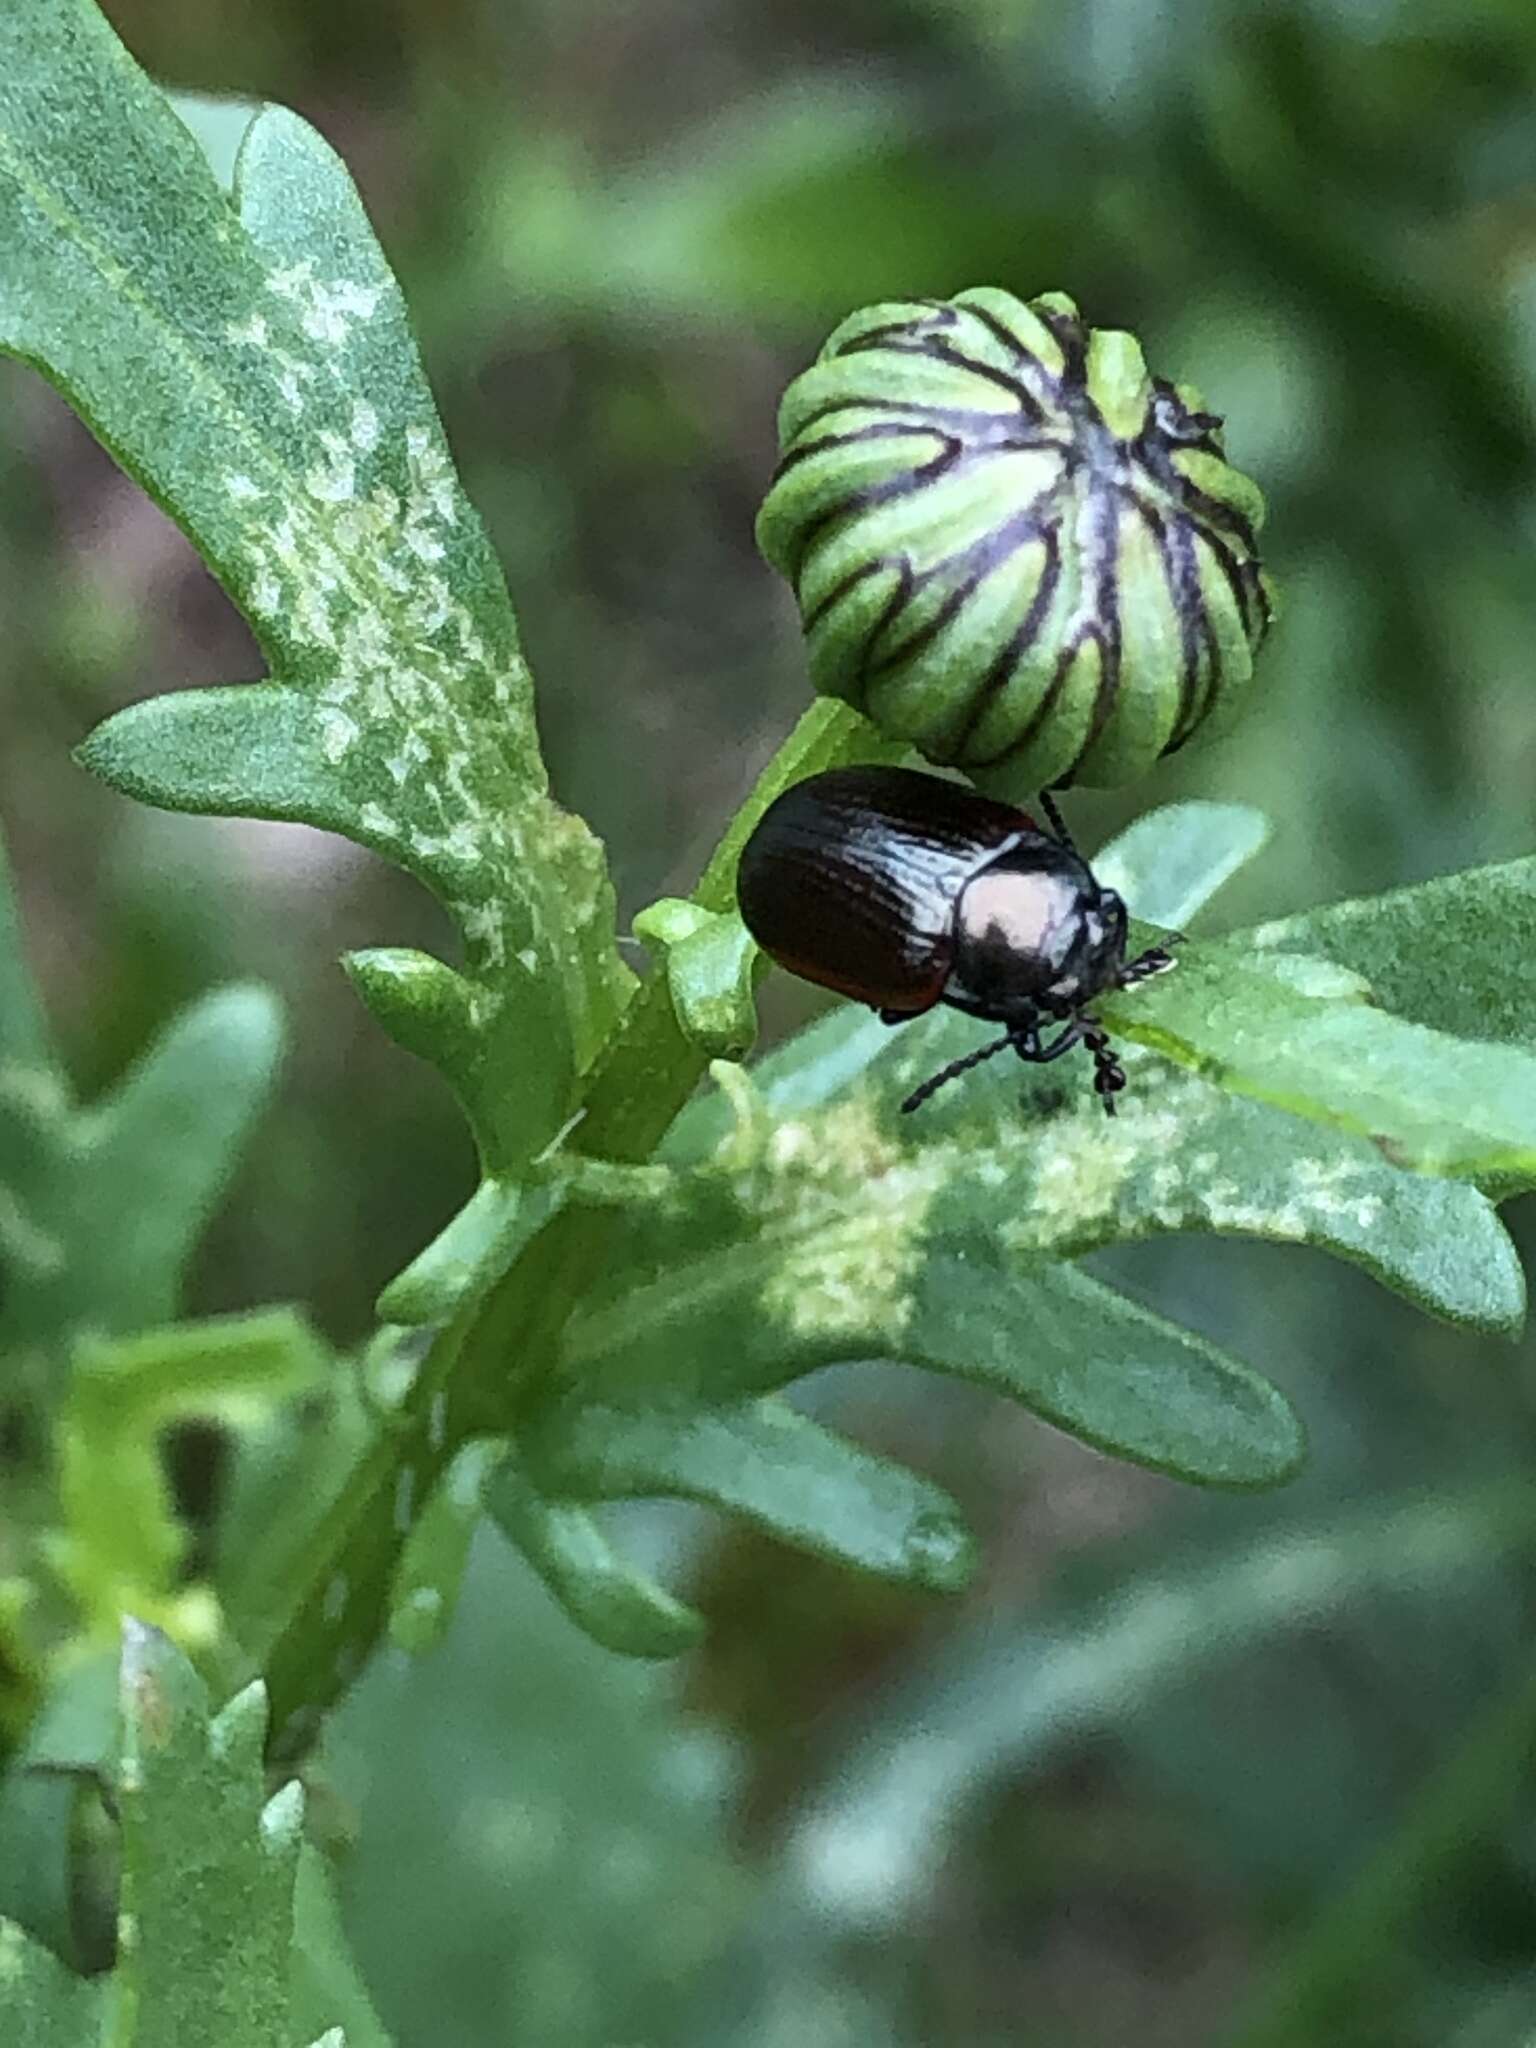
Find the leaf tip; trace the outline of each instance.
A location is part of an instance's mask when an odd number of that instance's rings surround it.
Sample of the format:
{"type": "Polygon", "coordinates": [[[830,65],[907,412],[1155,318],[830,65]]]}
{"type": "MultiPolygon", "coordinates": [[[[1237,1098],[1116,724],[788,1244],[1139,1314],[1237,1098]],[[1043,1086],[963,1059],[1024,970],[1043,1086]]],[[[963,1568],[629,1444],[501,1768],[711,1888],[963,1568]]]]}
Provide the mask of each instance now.
{"type": "Polygon", "coordinates": [[[963,1592],[974,1576],[978,1554],[975,1539],[959,1515],[935,1510],[915,1516],[902,1546],[902,1561],[911,1582],[930,1591],[948,1594],[963,1592]]]}

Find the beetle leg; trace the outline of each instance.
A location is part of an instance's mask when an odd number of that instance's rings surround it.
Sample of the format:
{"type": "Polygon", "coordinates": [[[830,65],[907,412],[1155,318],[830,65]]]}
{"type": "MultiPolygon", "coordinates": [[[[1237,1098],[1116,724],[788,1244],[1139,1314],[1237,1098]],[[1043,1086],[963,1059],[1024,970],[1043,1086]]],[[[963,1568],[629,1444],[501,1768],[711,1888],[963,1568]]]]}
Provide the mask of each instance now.
{"type": "Polygon", "coordinates": [[[876,1013],[880,1022],[887,1026],[895,1026],[910,1021],[913,1013],[884,1007],[876,1007],[876,1013]]]}
{"type": "Polygon", "coordinates": [[[1075,854],[1077,850],[1071,834],[1051,793],[1046,790],[1040,790],[1038,800],[1059,843],[1069,851],[1075,854]]]}
{"type": "Polygon", "coordinates": [[[1038,1029],[1030,1026],[1029,1043],[1032,1049],[1026,1050],[1023,1043],[1018,1044],[1019,1056],[1030,1063],[1043,1064],[1057,1059],[1070,1050],[1084,1038],[1082,1020],[1074,1020],[1056,1039],[1044,1047],[1040,1046],[1038,1029]]]}
{"type": "Polygon", "coordinates": [[[1126,1086],[1126,1077],[1109,1040],[1096,1018],[1084,1015],[1080,1020],[1082,1041],[1092,1053],[1094,1062],[1094,1086],[1108,1115],[1115,1115],[1114,1096],[1126,1086]]]}

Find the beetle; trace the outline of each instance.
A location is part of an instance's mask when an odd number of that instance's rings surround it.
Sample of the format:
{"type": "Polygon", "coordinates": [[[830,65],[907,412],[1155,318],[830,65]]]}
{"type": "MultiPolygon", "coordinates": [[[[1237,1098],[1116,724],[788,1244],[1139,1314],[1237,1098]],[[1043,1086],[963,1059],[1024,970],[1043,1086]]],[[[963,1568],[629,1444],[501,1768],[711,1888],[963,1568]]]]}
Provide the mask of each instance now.
{"type": "Polygon", "coordinates": [[[790,973],[873,1006],[885,1023],[896,1025],[942,1004],[1005,1027],[1004,1036],[955,1061],[922,1083],[900,1105],[913,1112],[944,1084],[1011,1046],[1024,1062],[1044,1065],[1082,1043],[1094,1057],[1094,1086],[1109,1115],[1126,1077],[1090,1004],[1097,995],[1139,982],[1175,964],[1160,946],[1127,961],[1127,912],[1119,894],[1098,884],[1047,792],[1039,797],[1048,832],[1031,815],[955,782],[896,766],[832,768],[788,788],[767,808],[743,848],[737,875],[742,920],[761,948],[790,973]],[[1046,1042],[1041,1031],[1054,1021],[1066,1027],[1046,1042]]]}

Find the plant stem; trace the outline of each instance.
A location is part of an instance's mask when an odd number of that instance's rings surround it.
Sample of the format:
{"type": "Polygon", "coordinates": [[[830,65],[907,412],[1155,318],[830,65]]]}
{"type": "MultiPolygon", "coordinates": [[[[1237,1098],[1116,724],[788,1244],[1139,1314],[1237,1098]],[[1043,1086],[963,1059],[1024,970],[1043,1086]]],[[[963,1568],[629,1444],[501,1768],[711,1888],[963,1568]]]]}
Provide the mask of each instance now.
{"type": "MultiPolygon", "coordinates": [[[[586,1116],[572,1137],[573,1148],[591,1156],[630,1161],[647,1159],[703,1074],[706,1057],[686,1039],[676,1021],[664,974],[651,974],[636,993],[595,1067],[586,1098],[586,1116]]],[[[868,723],[843,704],[820,699],[805,714],[764,771],[713,854],[692,897],[704,909],[723,912],[734,907],[736,867],[742,847],[765,809],[785,788],[831,765],[900,759],[907,749],[882,739],[868,723]]]]}
{"type": "MultiPolygon", "coordinates": [[[[271,1743],[284,1754],[303,1748],[316,1732],[319,1714],[346,1690],[386,1627],[392,1577],[413,1515],[466,1441],[515,1431],[522,1399],[553,1371],[565,1322],[605,1262],[616,1216],[589,1206],[556,1212],[504,1275],[440,1328],[401,1407],[381,1429],[304,1548],[301,1580],[275,1591],[264,1665],[271,1702],[271,1743]]],[[[706,1057],[677,1024],[664,974],[654,973],[639,986],[592,1072],[583,1117],[569,1142],[585,1155],[633,1163],[648,1158],[705,1071],[706,1057]]],[[[702,907],[720,912],[732,907],[739,850],[765,808],[784,788],[829,765],[899,759],[906,749],[880,738],[864,720],[842,704],[818,700],[778,751],[720,842],[693,896],[702,907]]]]}

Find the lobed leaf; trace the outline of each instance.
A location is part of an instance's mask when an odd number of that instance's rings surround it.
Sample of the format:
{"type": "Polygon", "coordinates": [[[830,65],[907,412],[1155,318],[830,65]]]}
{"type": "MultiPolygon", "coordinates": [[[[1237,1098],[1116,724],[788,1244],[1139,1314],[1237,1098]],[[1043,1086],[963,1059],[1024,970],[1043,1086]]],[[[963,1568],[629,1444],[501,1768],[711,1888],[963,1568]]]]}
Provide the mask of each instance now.
{"type": "Polygon", "coordinates": [[[126,54],[90,0],[16,0],[0,14],[0,345],[48,374],[116,456],[182,526],[251,623],[271,670],[267,684],[182,693],[122,712],[88,740],[81,758],[115,784],[165,806],[304,820],[346,833],[416,873],[447,905],[464,940],[472,1039],[428,1044],[458,1091],[491,1166],[529,1157],[553,1135],[628,986],[612,945],[612,899],[597,846],[583,826],[551,804],[537,747],[530,684],[500,570],[454,474],[397,287],[340,161],[301,120],[269,108],[248,127],[227,196],[185,126],[126,54]]]}
{"type": "Polygon", "coordinates": [[[791,1543],[877,1573],[946,1592],[966,1584],[974,1561],[972,1541],[956,1505],[939,1489],[889,1461],[874,1456],[811,1421],[780,1400],[768,1398],[713,1408],[619,1409],[588,1401],[578,1412],[524,1432],[519,1451],[544,1488],[579,1500],[661,1496],[688,1499],[737,1513],[791,1543]]]}
{"type": "Polygon", "coordinates": [[[1105,1020],[1116,1030],[1199,1071],[1225,1087],[1368,1138],[1394,1163],[1426,1173],[1469,1177],[1536,1176],[1536,1055],[1509,1045],[1450,1037],[1353,999],[1357,983],[1339,983],[1336,965],[1278,951],[1239,955],[1231,945],[1187,950],[1177,972],[1102,1004],[1105,1020]]]}
{"type": "Polygon", "coordinates": [[[1293,1470],[1302,1449],[1299,1428],[1283,1396],[1245,1368],[1056,1260],[1012,1252],[996,1228],[1009,1213],[1005,1194],[987,1222],[970,1227],[950,1202],[967,1162],[959,1147],[901,1143],[863,1091],[823,1114],[777,1125],[763,1157],[745,1168],[702,1169],[679,1181],[670,1204],[625,1218],[607,1281],[591,1287],[567,1323],[558,1377],[528,1397],[519,1425],[578,1437],[591,1404],[632,1413],[658,1409],[680,1435],[707,1414],[775,1389],[824,1364],[874,1357],[899,1359],[988,1385],[1114,1453],[1209,1484],[1271,1484],[1293,1470]]]}
{"type": "Polygon", "coordinates": [[[741,1059],[757,1036],[752,974],[757,950],[736,912],[713,913],[686,899],[665,898],[648,906],[632,920],[636,935],[661,952],[673,1007],[685,1034],[711,1056],[741,1059]]]}
{"type": "Polygon", "coordinates": [[[121,1673],[122,1755],[118,1783],[123,1859],[115,2033],[123,2044],[183,2039],[217,2041],[231,2048],[288,2048],[289,1972],[293,1893],[303,1808],[302,1789],[294,1782],[267,1799],[261,1770],[266,1701],[260,1684],[248,1688],[211,1719],[207,1691],[185,1658],[159,1633],[130,1620],[124,1624],[121,1673]]]}
{"type": "Polygon", "coordinates": [[[64,1386],[71,1342],[81,1330],[107,1337],[170,1321],[178,1309],[184,1272],[274,1083],[283,1042],[282,1017],[275,998],[261,987],[236,984],[183,1009],[110,1092],[88,1107],[79,1106],[55,1050],[26,966],[20,921],[0,844],[0,1257],[5,1283],[0,1293],[0,1355],[18,1387],[25,1378],[44,1407],[56,1401],[64,1386]]]}
{"type": "MultiPolygon", "coordinates": [[[[1477,1191],[1399,1174],[1392,1160],[1458,1173],[1524,1173],[1536,1158],[1536,1068],[1521,1047],[1462,1047],[1371,1009],[1355,963],[1329,954],[1190,949],[1179,974],[1109,1005],[1116,1027],[1225,1082],[1161,1081],[1146,1058],[1130,1060],[1134,1101],[1107,1127],[1076,1073],[1019,1080],[998,1070],[904,1123],[891,1105],[958,1023],[931,1019],[897,1038],[836,1022],[766,1073],[768,1113],[734,1080],[735,1130],[704,1109],[673,1137],[680,1173],[640,1168],[708,1053],[746,1045],[752,961],[729,897],[735,852],[775,779],[871,749],[841,714],[804,723],[713,860],[695,901],[651,921],[669,959],[619,1021],[630,984],[613,951],[610,890],[593,840],[549,802],[512,610],[479,524],[457,485],[396,288],[342,167],[314,133],[279,109],[251,121],[226,189],[87,0],[16,0],[0,20],[0,231],[14,257],[0,283],[0,344],[39,364],[192,537],[252,623],[271,672],[263,684],[182,693],[125,711],[88,741],[84,758],[123,789],[170,806],[305,820],[347,834],[418,875],[446,904],[464,941],[461,965],[378,947],[348,962],[362,996],[393,1036],[448,1074],[477,1133],[487,1187],[386,1295],[386,1313],[422,1330],[383,1338],[403,1383],[397,1406],[371,1419],[346,1409],[263,1584],[245,1583],[240,1617],[269,1666],[288,1742],[357,1671],[387,1621],[450,1598],[493,1450],[465,1447],[516,1432],[485,1488],[496,1516],[580,1624],[617,1647],[667,1655],[694,1638],[698,1620],[616,1556],[587,1503],[640,1490],[679,1493],[749,1513],[785,1534],[923,1583],[951,1583],[963,1565],[964,1535],[943,1497],[763,1398],[832,1359],[886,1355],[982,1382],[1115,1453],[1215,1484],[1267,1484],[1295,1465],[1300,1428],[1278,1391],[1197,1337],[1175,1329],[1063,1263],[1074,1253],[1159,1229],[1226,1228],[1327,1246],[1448,1316],[1508,1330],[1523,1306],[1518,1268],[1477,1191]],[[1235,1098],[1246,1090],[1340,1127],[1325,1134],[1235,1098]]],[[[1182,923],[1262,838],[1243,807],[1185,805],[1137,823],[1098,863],[1142,914],[1182,923]]],[[[29,1132],[17,1144],[31,1204],[0,1220],[47,1265],[55,1156],[29,1132]]],[[[167,1573],[166,1517],[146,1496],[141,1445],[118,1477],[139,1495],[148,1580],[167,1573]]],[[[126,1101],[116,1173],[167,1108],[148,1085],[126,1101]]],[[[99,1471],[109,1432],[79,1430],[99,1471]]]]}
{"type": "Polygon", "coordinates": [[[0,2036],[13,2048],[82,2048],[101,2039],[105,1991],[101,1982],[79,1978],[13,1921],[0,1918],[0,2036]]]}
{"type": "MultiPolygon", "coordinates": [[[[1114,1119],[1106,1118],[1083,1073],[1061,1066],[1039,1075],[994,1061],[908,1119],[895,1120],[894,1106],[917,1079],[966,1049],[979,1027],[947,1016],[934,1016],[893,1032],[846,1006],[820,1020],[755,1068],[766,1114],[793,1120],[801,1135],[780,1142],[810,1149],[839,1144],[837,1105],[862,1089],[871,1109],[946,1181],[940,1206],[950,1226],[994,1233],[1011,1252],[1072,1257],[1119,1242],[1190,1230],[1312,1245],[1348,1259],[1431,1314],[1501,1335],[1517,1335],[1523,1326],[1526,1292],[1519,1259],[1490,1199],[1468,1184],[1401,1170],[1365,1141],[1244,1099],[1133,1047],[1122,1049],[1129,1082],[1114,1119]]],[[[730,1106],[719,1096],[695,1105],[673,1133],[668,1154],[695,1156],[730,1143],[730,1106]]]]}
{"type": "Polygon", "coordinates": [[[595,1641],[623,1655],[667,1658],[695,1646],[705,1632],[703,1618],[628,1564],[615,1551],[585,1506],[545,1495],[509,1460],[490,1478],[485,1501],[491,1517],[520,1552],[571,1620],[595,1641]]]}

